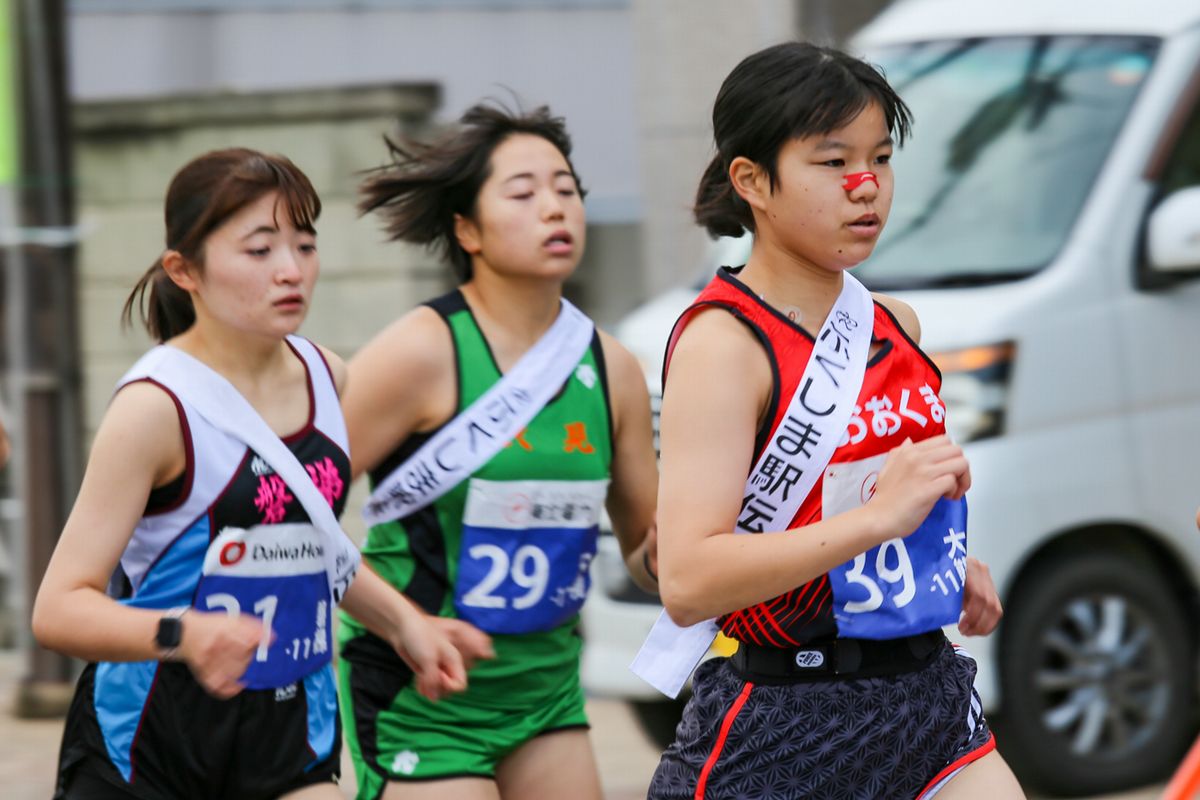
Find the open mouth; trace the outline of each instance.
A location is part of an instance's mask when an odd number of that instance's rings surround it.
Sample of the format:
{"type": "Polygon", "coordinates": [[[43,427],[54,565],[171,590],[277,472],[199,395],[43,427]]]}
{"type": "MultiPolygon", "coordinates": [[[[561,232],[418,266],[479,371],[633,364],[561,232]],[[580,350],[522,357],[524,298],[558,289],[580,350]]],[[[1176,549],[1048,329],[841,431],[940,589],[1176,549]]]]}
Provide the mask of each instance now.
{"type": "Polygon", "coordinates": [[[863,215],[849,224],[849,227],[856,232],[864,233],[876,233],[880,228],[880,219],[878,215],[873,213],[863,215]]]}
{"type": "Polygon", "coordinates": [[[276,301],[273,305],[279,308],[289,309],[300,308],[304,306],[304,299],[302,295],[296,294],[288,296],[276,301]]]}
{"type": "Polygon", "coordinates": [[[569,255],[573,250],[573,238],[566,230],[558,230],[546,239],[543,246],[553,255],[569,255]]]}

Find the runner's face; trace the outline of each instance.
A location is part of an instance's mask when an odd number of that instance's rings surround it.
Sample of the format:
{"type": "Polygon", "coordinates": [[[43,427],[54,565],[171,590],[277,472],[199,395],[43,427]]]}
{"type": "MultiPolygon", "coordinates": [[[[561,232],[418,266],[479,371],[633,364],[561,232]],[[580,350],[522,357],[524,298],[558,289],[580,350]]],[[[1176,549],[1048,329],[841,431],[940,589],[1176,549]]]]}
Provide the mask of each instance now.
{"type": "Polygon", "coordinates": [[[800,260],[830,271],[841,271],[862,262],[870,255],[888,217],[893,194],[893,175],[889,162],[894,148],[881,107],[872,103],[847,125],[828,134],[789,140],[779,151],[775,191],[764,198],[766,210],[755,217],[760,235],[774,240],[777,245],[800,260]],[[850,190],[844,188],[847,175],[869,171],[875,174],[877,181],[866,180],[850,190]]]}
{"type": "Polygon", "coordinates": [[[271,192],[243,208],[209,235],[204,245],[204,269],[192,294],[198,316],[205,315],[242,332],[281,338],[296,331],[306,316],[319,269],[315,232],[295,229],[277,193],[271,192]]]}
{"type": "Polygon", "coordinates": [[[491,174],[481,188],[477,199],[474,220],[464,220],[459,228],[465,249],[497,273],[511,277],[547,278],[562,281],[573,272],[584,250],[586,229],[585,212],[575,179],[563,154],[542,136],[515,133],[496,147],[491,158],[491,174]]]}

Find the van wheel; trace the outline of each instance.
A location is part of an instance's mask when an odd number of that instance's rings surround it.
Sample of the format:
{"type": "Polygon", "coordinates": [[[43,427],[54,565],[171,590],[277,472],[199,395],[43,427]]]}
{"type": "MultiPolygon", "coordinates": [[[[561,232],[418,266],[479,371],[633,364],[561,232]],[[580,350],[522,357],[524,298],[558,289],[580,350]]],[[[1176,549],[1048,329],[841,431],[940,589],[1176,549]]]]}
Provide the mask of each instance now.
{"type": "Polygon", "coordinates": [[[1003,703],[1003,739],[998,737],[999,748],[1021,780],[1053,793],[1075,796],[1126,789],[1164,778],[1175,768],[1188,745],[1193,728],[1192,641],[1183,612],[1161,573],[1150,560],[1125,552],[1082,553],[1039,563],[1019,584],[1010,597],[999,661],[1003,703]]]}
{"type": "Polygon", "coordinates": [[[679,699],[645,700],[631,701],[630,704],[640,727],[659,750],[664,750],[675,741],[676,729],[691,691],[684,693],[679,699]]]}

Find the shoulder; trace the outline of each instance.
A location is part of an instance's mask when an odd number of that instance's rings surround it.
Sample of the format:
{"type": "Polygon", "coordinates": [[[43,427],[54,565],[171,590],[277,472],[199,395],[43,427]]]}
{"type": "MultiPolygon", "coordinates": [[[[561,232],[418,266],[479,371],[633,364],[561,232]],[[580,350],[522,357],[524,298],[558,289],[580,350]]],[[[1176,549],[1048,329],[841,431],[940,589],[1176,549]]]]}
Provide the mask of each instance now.
{"type": "Polygon", "coordinates": [[[345,362],[338,354],[326,347],[314,342],[314,343],[328,367],[339,396],[345,388],[348,374],[347,368],[345,362]]]}
{"type": "Polygon", "coordinates": [[[603,354],[609,397],[613,414],[614,430],[619,431],[626,428],[625,421],[644,417],[648,420],[650,400],[642,367],[635,356],[613,336],[597,327],[597,332],[603,354]]]}
{"type": "Polygon", "coordinates": [[[695,309],[680,325],[684,325],[668,356],[669,384],[677,384],[681,381],[694,390],[708,390],[718,380],[723,385],[754,387],[752,391],[768,396],[774,377],[772,358],[758,334],[741,318],[720,307],[707,306],[695,309]]]}
{"type": "Polygon", "coordinates": [[[149,380],[138,380],[120,387],[111,402],[97,430],[94,448],[100,447],[110,452],[121,451],[123,459],[147,462],[158,468],[175,463],[182,450],[181,401],[164,387],[149,380]]]}
{"type": "Polygon", "coordinates": [[[387,326],[368,342],[350,361],[350,368],[353,373],[361,364],[402,366],[406,374],[428,374],[453,367],[454,344],[450,329],[445,320],[437,311],[425,304],[413,309],[387,326]]]}
{"type": "Polygon", "coordinates": [[[692,307],[677,324],[678,338],[675,348],[675,354],[692,351],[710,352],[715,359],[724,360],[744,358],[751,353],[763,353],[762,343],[745,319],[726,307],[718,305],[692,307]]]}
{"type": "Polygon", "coordinates": [[[178,398],[164,386],[154,381],[152,377],[130,382],[118,388],[104,417],[104,422],[113,419],[122,420],[129,418],[141,422],[144,427],[152,429],[167,423],[178,424],[178,398]]]}
{"type": "Polygon", "coordinates": [[[915,343],[919,344],[921,335],[920,322],[914,309],[906,303],[890,296],[878,293],[872,293],[873,299],[891,313],[906,335],[915,343]]]}
{"type": "Polygon", "coordinates": [[[611,386],[616,390],[624,384],[632,383],[637,384],[645,384],[641,366],[635,356],[611,334],[597,327],[597,332],[600,342],[606,368],[611,386]]]}
{"type": "Polygon", "coordinates": [[[618,423],[629,410],[637,411],[644,407],[649,409],[649,393],[643,368],[638,360],[628,349],[609,333],[597,328],[598,335],[603,353],[609,395],[612,402],[618,423]]]}

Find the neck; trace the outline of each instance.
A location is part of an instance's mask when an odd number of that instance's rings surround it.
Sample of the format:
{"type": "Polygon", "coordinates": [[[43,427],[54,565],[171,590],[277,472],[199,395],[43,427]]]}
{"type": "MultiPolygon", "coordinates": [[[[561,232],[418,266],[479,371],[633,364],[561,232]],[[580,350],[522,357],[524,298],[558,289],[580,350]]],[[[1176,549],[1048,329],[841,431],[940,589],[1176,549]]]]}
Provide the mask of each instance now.
{"type": "Polygon", "coordinates": [[[766,302],[777,310],[794,309],[799,311],[799,319],[794,320],[813,333],[820,329],[843,288],[844,278],[842,272],[822,268],[764,239],[756,239],[750,256],[739,278],[766,302]]]}
{"type": "Polygon", "coordinates": [[[286,342],[276,338],[255,336],[214,324],[198,316],[195,324],[185,332],[171,340],[171,344],[178,347],[206,364],[236,385],[244,387],[259,385],[286,363],[288,355],[286,342]]]}
{"type": "Polygon", "coordinates": [[[472,279],[460,287],[476,316],[488,327],[501,329],[514,344],[526,348],[533,345],[550,327],[560,312],[562,290],[561,283],[540,278],[516,279],[500,276],[488,270],[476,269],[472,279]]]}

